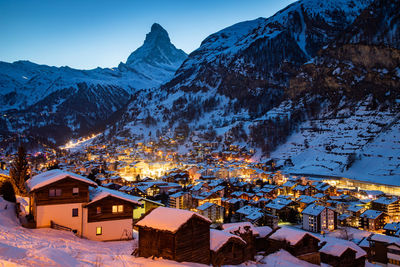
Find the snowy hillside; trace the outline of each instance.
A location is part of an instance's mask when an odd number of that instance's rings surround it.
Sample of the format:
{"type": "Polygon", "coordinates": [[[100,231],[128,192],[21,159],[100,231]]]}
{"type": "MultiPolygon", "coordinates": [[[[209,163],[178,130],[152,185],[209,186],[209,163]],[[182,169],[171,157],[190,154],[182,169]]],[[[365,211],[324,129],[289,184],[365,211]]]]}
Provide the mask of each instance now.
{"type": "Polygon", "coordinates": [[[277,150],[272,153],[271,157],[277,158],[290,159],[294,165],[293,167],[286,167],[285,171],[296,173],[341,176],[389,184],[400,184],[400,112],[400,105],[392,109],[371,109],[371,98],[359,102],[352,106],[347,105],[339,106],[336,115],[332,114],[328,109],[321,112],[316,119],[307,121],[299,126],[299,131],[290,136],[285,144],[279,146],[277,150]]]}
{"type": "Polygon", "coordinates": [[[200,90],[204,91],[216,89],[218,93],[240,100],[242,106],[250,109],[254,108],[258,115],[272,106],[274,101],[279,101],[282,95],[281,89],[287,84],[289,78],[296,68],[315,56],[317,51],[337,37],[358,16],[362,10],[370,4],[372,0],[350,0],[330,1],[302,0],[296,2],[269,18],[261,18],[251,21],[241,22],[211,35],[204,40],[199,48],[190,54],[188,58],[177,71],[173,79],[162,88],[171,91],[181,90],[195,92],[200,90]]]}

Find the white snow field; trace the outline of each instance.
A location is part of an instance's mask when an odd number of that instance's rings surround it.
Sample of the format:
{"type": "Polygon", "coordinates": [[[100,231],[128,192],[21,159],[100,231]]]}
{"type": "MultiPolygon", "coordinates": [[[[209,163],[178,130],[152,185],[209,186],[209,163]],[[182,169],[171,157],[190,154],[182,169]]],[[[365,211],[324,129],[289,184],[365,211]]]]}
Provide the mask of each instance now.
{"type": "MultiPolygon", "coordinates": [[[[207,265],[192,263],[179,263],[171,260],[144,258],[131,256],[132,251],[137,247],[137,238],[130,241],[100,242],[80,238],[69,232],[51,229],[26,229],[21,226],[18,219],[15,214],[15,204],[9,202],[0,197],[0,267],[7,266],[79,266],[176,266],[190,266],[199,267],[207,265]]],[[[316,266],[300,260],[283,250],[265,257],[261,256],[257,256],[257,262],[247,262],[239,266],[279,266],[283,267],[296,266],[316,266]]]]}

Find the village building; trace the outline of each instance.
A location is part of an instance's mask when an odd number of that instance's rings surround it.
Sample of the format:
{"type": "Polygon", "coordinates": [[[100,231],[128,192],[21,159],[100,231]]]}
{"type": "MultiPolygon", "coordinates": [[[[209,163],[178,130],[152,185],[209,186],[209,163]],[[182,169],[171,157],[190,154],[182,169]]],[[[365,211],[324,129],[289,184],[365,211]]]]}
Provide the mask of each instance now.
{"type": "Polygon", "coordinates": [[[388,215],[390,220],[396,221],[400,221],[400,199],[396,197],[387,197],[383,196],[373,201],[372,202],[372,207],[370,207],[374,210],[381,211],[388,215]]]}
{"type": "Polygon", "coordinates": [[[365,212],[360,215],[360,227],[365,230],[371,230],[373,231],[378,230],[383,228],[386,223],[387,217],[388,216],[381,211],[371,210],[366,210],[365,212]]]}
{"type": "Polygon", "coordinates": [[[224,221],[224,207],[218,205],[214,203],[206,202],[205,203],[198,207],[196,209],[197,212],[205,217],[209,218],[212,222],[217,223],[223,223],[224,221]]]}
{"type": "Polygon", "coordinates": [[[246,261],[246,257],[245,253],[246,247],[246,243],[241,237],[229,233],[224,231],[210,229],[210,243],[211,259],[211,263],[213,266],[232,265],[238,265],[246,261]]]}
{"type": "Polygon", "coordinates": [[[319,249],[320,254],[321,262],[329,265],[330,266],[353,267],[364,267],[365,265],[366,257],[367,253],[362,249],[350,241],[347,241],[339,239],[336,239],[328,242],[325,242],[320,250],[319,249]]]}
{"type": "Polygon", "coordinates": [[[137,197],[113,190],[102,187],[97,187],[97,184],[89,179],[73,173],[55,169],[32,177],[27,182],[27,186],[29,190],[30,205],[29,206],[30,212],[33,216],[37,228],[48,227],[72,231],[81,237],[102,241],[128,239],[132,239],[132,226],[135,210],[140,210],[144,204],[142,199],[137,197]]]}
{"type": "Polygon", "coordinates": [[[283,227],[278,229],[269,236],[269,244],[266,251],[268,254],[276,252],[280,249],[284,249],[290,253],[294,256],[302,260],[309,262],[313,264],[320,264],[320,260],[319,245],[320,239],[312,234],[302,230],[293,228],[283,227]]]}
{"type": "Polygon", "coordinates": [[[162,207],[158,207],[148,213],[134,225],[138,228],[139,238],[138,256],[143,257],[162,257],[166,259],[174,260],[180,262],[194,262],[206,264],[210,264],[210,227],[211,221],[207,218],[194,212],[185,210],[162,207]]]}
{"type": "Polygon", "coordinates": [[[316,232],[327,231],[331,231],[337,228],[337,213],[333,209],[319,205],[311,204],[304,209],[302,213],[303,217],[302,228],[309,231],[316,232]]]}

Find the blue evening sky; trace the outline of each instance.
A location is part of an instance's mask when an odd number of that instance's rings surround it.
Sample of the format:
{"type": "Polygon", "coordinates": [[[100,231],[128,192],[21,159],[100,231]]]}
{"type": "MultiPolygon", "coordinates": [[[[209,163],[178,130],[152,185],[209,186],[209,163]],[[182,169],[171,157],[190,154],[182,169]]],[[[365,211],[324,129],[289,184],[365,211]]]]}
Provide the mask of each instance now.
{"type": "Polygon", "coordinates": [[[130,53],[143,44],[145,36],[150,30],[151,25],[156,22],[163,26],[168,32],[173,44],[187,53],[191,52],[200,46],[201,41],[211,34],[238,22],[255,19],[259,17],[269,17],[295,0],[203,0],[199,1],[187,0],[37,0],[0,0],[0,61],[12,62],[19,60],[29,60],[36,63],[57,66],[67,66],[83,69],[88,69],[98,67],[113,67],[118,65],[121,61],[125,62],[130,53]]]}

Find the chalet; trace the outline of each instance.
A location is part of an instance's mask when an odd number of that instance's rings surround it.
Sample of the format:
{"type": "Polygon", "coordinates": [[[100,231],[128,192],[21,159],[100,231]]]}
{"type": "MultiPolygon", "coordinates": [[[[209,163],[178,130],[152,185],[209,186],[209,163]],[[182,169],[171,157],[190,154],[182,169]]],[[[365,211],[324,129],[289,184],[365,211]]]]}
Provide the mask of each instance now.
{"type": "Polygon", "coordinates": [[[293,194],[293,191],[292,190],[296,187],[297,183],[296,181],[287,181],[287,182],[283,184],[281,189],[280,192],[281,195],[289,195],[293,194]]]}
{"type": "Polygon", "coordinates": [[[399,221],[400,217],[400,199],[396,197],[386,197],[384,196],[372,201],[372,207],[370,207],[374,210],[381,211],[388,215],[391,220],[395,221],[399,221]]]}
{"type": "Polygon", "coordinates": [[[241,222],[237,223],[233,223],[223,224],[222,227],[223,231],[233,234],[238,236],[246,242],[245,252],[244,254],[245,256],[245,260],[253,260],[256,253],[255,241],[259,234],[254,225],[248,222],[241,222]]]}
{"type": "Polygon", "coordinates": [[[386,235],[395,236],[396,234],[400,229],[400,222],[395,222],[391,223],[387,223],[383,228],[383,231],[384,229],[386,235]]]}
{"type": "Polygon", "coordinates": [[[387,266],[391,267],[400,266],[400,242],[396,242],[387,246],[387,254],[388,262],[387,266]]]}
{"type": "Polygon", "coordinates": [[[324,182],[315,182],[311,185],[315,188],[316,193],[321,193],[325,195],[332,196],[336,195],[336,191],[335,187],[328,184],[324,182]]]}
{"type": "Polygon", "coordinates": [[[298,185],[292,189],[293,194],[295,198],[300,197],[298,196],[305,195],[310,196],[311,194],[311,187],[307,185],[298,185]]]}
{"type": "Polygon", "coordinates": [[[293,210],[292,206],[294,202],[291,199],[283,197],[280,196],[265,205],[265,208],[268,213],[272,215],[277,216],[282,220],[284,221],[288,220],[290,214],[293,210]]]}
{"type": "Polygon", "coordinates": [[[198,207],[196,209],[197,212],[205,217],[209,218],[212,222],[217,223],[223,223],[224,221],[224,209],[223,207],[216,204],[215,203],[205,202],[205,203],[198,207]]]}
{"type": "Polygon", "coordinates": [[[313,264],[320,264],[319,244],[320,240],[319,238],[305,231],[298,229],[287,227],[282,227],[277,230],[270,235],[268,239],[270,243],[266,252],[269,254],[282,249],[286,250],[294,256],[302,260],[309,262],[313,264]]]}
{"type": "Polygon", "coordinates": [[[237,265],[243,263],[246,259],[246,253],[245,255],[246,247],[246,243],[241,237],[229,233],[224,231],[210,229],[210,242],[211,262],[213,266],[230,265],[237,265]]]}
{"type": "Polygon", "coordinates": [[[307,206],[313,203],[317,202],[317,199],[313,197],[305,195],[301,195],[301,196],[297,198],[296,202],[299,203],[299,211],[303,211],[307,206]]]}
{"type": "MultiPolygon", "coordinates": [[[[94,240],[105,241],[127,239],[131,239],[132,236],[133,211],[142,205],[138,198],[124,193],[104,188],[99,187],[90,189],[90,202],[83,206],[82,236],[94,240]]],[[[65,225],[65,221],[61,221],[58,223],[65,225]]]]}
{"type": "Polygon", "coordinates": [[[120,192],[102,187],[97,187],[97,184],[86,178],[76,174],[56,169],[35,176],[27,181],[27,186],[29,190],[30,203],[29,207],[37,228],[50,227],[72,231],[81,237],[85,237],[94,240],[107,241],[111,240],[132,239],[132,226],[135,210],[140,209],[144,205],[140,198],[120,192]]]}
{"type": "Polygon", "coordinates": [[[367,253],[362,249],[349,241],[346,241],[338,239],[335,239],[329,242],[324,242],[322,248],[319,250],[320,254],[321,262],[329,265],[330,266],[357,267],[361,267],[365,266],[365,262],[367,253]]]}
{"type": "Polygon", "coordinates": [[[314,204],[311,204],[304,209],[302,213],[303,217],[302,227],[306,230],[314,232],[329,231],[337,229],[337,212],[327,207],[322,206],[314,204]]]}
{"type": "Polygon", "coordinates": [[[389,236],[378,234],[372,234],[366,239],[369,241],[370,251],[370,259],[372,262],[379,263],[384,265],[386,264],[389,266],[397,266],[393,260],[398,260],[399,257],[397,253],[399,249],[395,248],[400,244],[400,238],[389,236]],[[392,262],[390,264],[389,259],[390,257],[392,262]],[[395,246],[390,246],[394,244],[395,246]]]}
{"type": "Polygon", "coordinates": [[[97,187],[96,183],[89,179],[76,174],[56,169],[32,177],[27,181],[27,185],[29,193],[29,202],[30,214],[32,214],[37,228],[50,227],[52,221],[63,225],[75,231],[80,236],[82,236],[83,206],[89,202],[89,186],[97,187]]]}
{"type": "Polygon", "coordinates": [[[373,231],[378,230],[383,228],[386,223],[387,215],[385,215],[382,211],[370,210],[366,210],[365,212],[360,215],[360,227],[365,230],[371,230],[373,231]]]}
{"type": "Polygon", "coordinates": [[[162,257],[180,262],[184,261],[189,262],[194,262],[206,264],[210,264],[210,227],[211,221],[203,216],[194,212],[184,210],[162,207],[158,207],[148,213],[134,225],[138,228],[139,234],[139,242],[138,255],[141,257],[162,257]]]}

